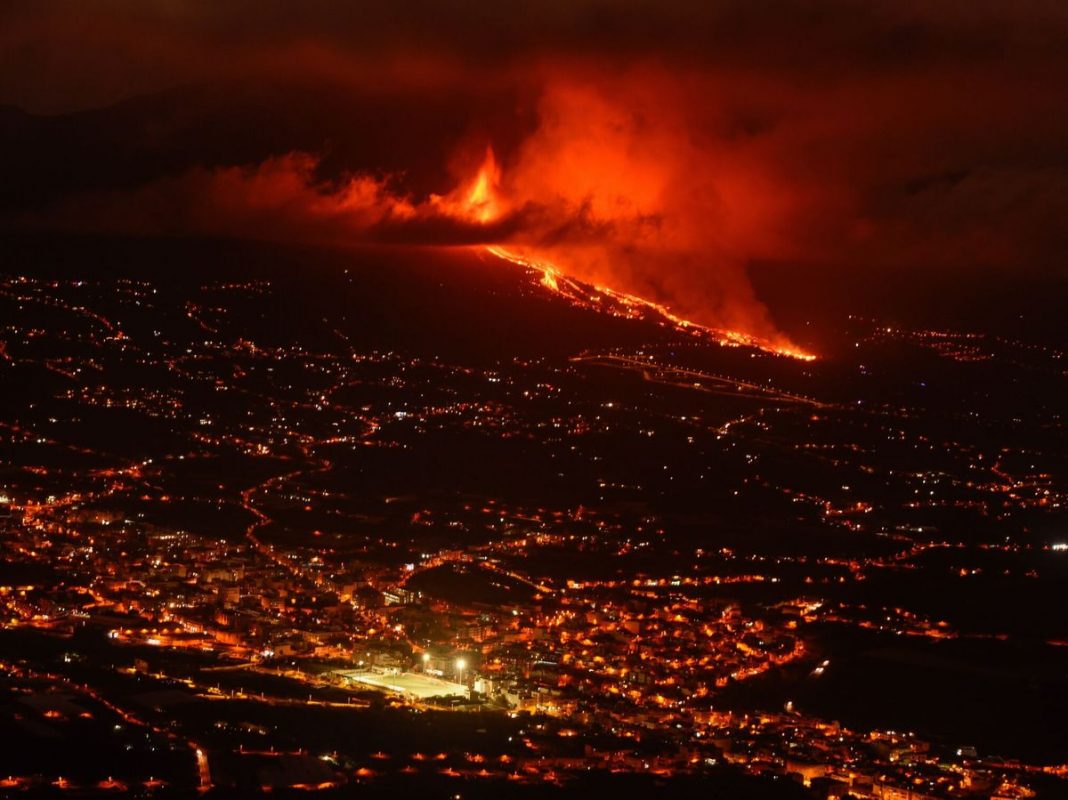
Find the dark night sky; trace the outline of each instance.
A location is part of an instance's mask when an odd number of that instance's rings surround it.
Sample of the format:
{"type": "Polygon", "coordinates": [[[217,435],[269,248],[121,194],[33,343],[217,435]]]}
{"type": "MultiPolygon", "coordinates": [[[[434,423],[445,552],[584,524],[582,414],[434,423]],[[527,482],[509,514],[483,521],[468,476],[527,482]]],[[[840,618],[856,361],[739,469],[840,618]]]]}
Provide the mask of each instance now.
{"type": "Polygon", "coordinates": [[[6,226],[229,235],[334,241],[366,237],[449,242],[485,238],[535,245],[556,258],[574,260],[575,272],[652,294],[698,316],[759,322],[746,272],[774,264],[774,274],[797,285],[907,275],[933,287],[955,280],[992,286],[1048,280],[1063,287],[1068,239],[1068,5],[1060,2],[617,2],[597,1],[347,3],[248,0],[220,3],[122,1],[87,3],[41,1],[7,4],[0,13],[0,212],[6,226]],[[428,192],[445,194],[471,174],[487,145],[495,147],[509,210],[498,227],[483,235],[425,210],[428,192]],[[340,177],[374,176],[358,202],[337,194],[340,177]],[[393,209],[398,197],[424,210],[401,226],[393,209]],[[318,199],[339,203],[324,215],[318,199]]]}

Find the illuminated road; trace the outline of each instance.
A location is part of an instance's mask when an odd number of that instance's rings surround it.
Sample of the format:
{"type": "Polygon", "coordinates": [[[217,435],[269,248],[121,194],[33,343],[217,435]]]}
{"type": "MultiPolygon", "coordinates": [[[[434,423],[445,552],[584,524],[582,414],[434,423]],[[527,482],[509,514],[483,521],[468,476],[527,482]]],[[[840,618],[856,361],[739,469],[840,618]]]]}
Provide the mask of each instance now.
{"type": "Polygon", "coordinates": [[[767,385],[757,384],[729,376],[704,372],[656,363],[650,360],[611,354],[583,354],[570,358],[573,363],[584,363],[639,372],[644,380],[685,389],[735,397],[747,397],[753,399],[805,404],[824,409],[830,405],[809,397],[788,392],[767,385]]]}

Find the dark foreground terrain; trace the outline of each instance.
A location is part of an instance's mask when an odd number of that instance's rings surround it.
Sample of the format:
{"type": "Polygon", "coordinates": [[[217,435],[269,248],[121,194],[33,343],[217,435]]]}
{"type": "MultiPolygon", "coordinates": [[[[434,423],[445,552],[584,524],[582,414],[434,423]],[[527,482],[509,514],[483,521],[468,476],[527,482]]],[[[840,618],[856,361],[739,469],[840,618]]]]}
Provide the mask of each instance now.
{"type": "Polygon", "coordinates": [[[367,796],[540,796],[548,786],[564,796],[863,797],[1062,797],[1068,752],[1068,552],[1065,352],[1053,341],[1018,340],[992,331],[930,329],[853,315],[813,321],[812,341],[836,343],[811,363],[685,335],[655,319],[623,319],[570,305],[521,269],[481,252],[300,251],[227,243],[21,237],[6,242],[0,273],[0,716],[3,792],[40,794],[321,792],[367,796]]]}

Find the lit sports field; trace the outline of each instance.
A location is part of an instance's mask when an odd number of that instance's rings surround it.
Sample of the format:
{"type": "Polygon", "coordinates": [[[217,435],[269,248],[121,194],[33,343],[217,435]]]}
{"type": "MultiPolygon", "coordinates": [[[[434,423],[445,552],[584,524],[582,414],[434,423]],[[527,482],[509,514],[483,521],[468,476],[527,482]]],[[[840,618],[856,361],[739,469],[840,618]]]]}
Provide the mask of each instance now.
{"type": "Polygon", "coordinates": [[[381,674],[359,671],[342,670],[336,673],[349,681],[362,684],[379,689],[413,696],[420,699],[438,696],[464,696],[468,693],[466,686],[418,673],[381,674]]]}

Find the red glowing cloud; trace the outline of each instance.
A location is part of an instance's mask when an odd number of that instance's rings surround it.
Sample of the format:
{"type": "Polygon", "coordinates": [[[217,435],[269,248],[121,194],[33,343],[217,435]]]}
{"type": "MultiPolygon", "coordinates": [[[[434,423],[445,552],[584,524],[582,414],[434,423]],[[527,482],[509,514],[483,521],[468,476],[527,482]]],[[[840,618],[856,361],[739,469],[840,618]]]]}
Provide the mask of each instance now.
{"type": "Polygon", "coordinates": [[[752,258],[786,256],[793,245],[784,232],[797,220],[796,195],[750,148],[717,140],[700,141],[706,129],[687,111],[696,99],[690,88],[664,74],[647,73],[579,82],[557,79],[548,84],[539,106],[539,127],[523,143],[500,177],[501,204],[525,220],[511,237],[522,253],[554,261],[566,274],[665,303],[675,312],[705,324],[742,330],[769,339],[777,335],[765,308],[753,297],[744,266],[752,258]]]}

